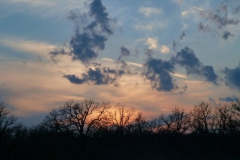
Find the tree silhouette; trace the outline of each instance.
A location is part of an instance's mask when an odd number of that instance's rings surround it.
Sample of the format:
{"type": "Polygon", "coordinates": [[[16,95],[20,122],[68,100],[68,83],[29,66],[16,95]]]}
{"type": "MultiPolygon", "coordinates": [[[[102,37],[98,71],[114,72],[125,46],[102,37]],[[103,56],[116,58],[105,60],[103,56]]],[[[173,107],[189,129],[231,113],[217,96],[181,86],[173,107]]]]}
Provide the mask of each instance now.
{"type": "Polygon", "coordinates": [[[58,110],[54,110],[45,118],[44,122],[50,126],[48,127],[55,129],[55,131],[59,132],[63,132],[64,131],[69,130],[77,134],[80,141],[81,148],[84,150],[85,148],[87,137],[91,129],[94,125],[94,124],[98,123],[103,119],[104,115],[106,112],[110,107],[109,103],[105,102],[100,103],[93,100],[85,100],[79,103],[75,103],[72,101],[66,102],[64,106],[60,107],[58,110]]]}
{"type": "MultiPolygon", "coordinates": [[[[11,115],[9,110],[5,107],[7,107],[7,103],[3,102],[0,102],[0,142],[2,141],[4,137],[10,130],[16,122],[16,118],[12,115],[11,115]]],[[[1,142],[0,144],[1,146],[1,142]]]]}
{"type": "Polygon", "coordinates": [[[115,110],[112,112],[108,112],[109,116],[109,120],[111,121],[111,124],[121,136],[122,135],[125,133],[126,130],[126,127],[130,125],[131,121],[131,119],[135,111],[135,109],[133,108],[127,109],[126,110],[125,105],[123,105],[118,103],[115,107],[115,110]]]}
{"type": "Polygon", "coordinates": [[[0,154],[2,159],[32,159],[124,159],[222,159],[239,159],[240,155],[238,149],[240,146],[240,105],[239,101],[228,104],[213,107],[204,102],[200,103],[193,108],[189,113],[175,106],[169,114],[161,115],[158,118],[149,120],[140,112],[135,116],[135,108],[128,108],[124,105],[118,104],[113,108],[106,102],[98,102],[91,100],[85,100],[80,102],[67,101],[64,105],[50,112],[40,124],[29,127],[16,123],[16,119],[7,108],[7,103],[0,103],[0,131],[1,135],[0,148],[0,154]]]}
{"type": "Polygon", "coordinates": [[[162,121],[166,131],[173,133],[180,133],[184,134],[188,131],[189,127],[190,120],[190,116],[183,111],[178,108],[175,107],[172,111],[168,116],[163,116],[165,115],[160,116],[160,118],[162,121]]]}
{"type": "Polygon", "coordinates": [[[190,125],[192,129],[192,131],[198,133],[202,135],[205,135],[209,133],[210,125],[211,113],[211,108],[209,104],[204,102],[194,106],[193,112],[192,110],[191,115],[191,120],[190,125]]]}
{"type": "Polygon", "coordinates": [[[11,137],[14,133],[14,129],[16,121],[16,117],[14,117],[6,107],[7,107],[7,103],[3,102],[0,102],[0,153],[3,152],[1,153],[5,154],[14,147],[13,140],[12,142],[11,137]]]}

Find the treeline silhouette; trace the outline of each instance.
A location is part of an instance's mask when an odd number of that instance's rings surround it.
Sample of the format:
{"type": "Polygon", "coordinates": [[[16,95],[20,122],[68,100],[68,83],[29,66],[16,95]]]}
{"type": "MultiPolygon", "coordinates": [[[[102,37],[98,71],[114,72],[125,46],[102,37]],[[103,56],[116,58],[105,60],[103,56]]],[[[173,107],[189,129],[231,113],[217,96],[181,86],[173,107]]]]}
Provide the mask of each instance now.
{"type": "Polygon", "coordinates": [[[35,160],[59,159],[113,160],[144,159],[148,160],[173,159],[240,159],[240,102],[238,101],[220,106],[211,106],[210,104],[203,102],[193,107],[192,111],[188,112],[176,107],[167,115],[160,114],[157,118],[149,120],[141,113],[137,112],[134,108],[128,108],[120,103],[113,107],[107,102],[99,102],[92,100],[85,100],[78,103],[70,101],[57,109],[51,111],[40,124],[31,127],[27,127],[17,122],[17,118],[7,109],[7,104],[3,102],[0,103],[0,159],[35,160]]]}

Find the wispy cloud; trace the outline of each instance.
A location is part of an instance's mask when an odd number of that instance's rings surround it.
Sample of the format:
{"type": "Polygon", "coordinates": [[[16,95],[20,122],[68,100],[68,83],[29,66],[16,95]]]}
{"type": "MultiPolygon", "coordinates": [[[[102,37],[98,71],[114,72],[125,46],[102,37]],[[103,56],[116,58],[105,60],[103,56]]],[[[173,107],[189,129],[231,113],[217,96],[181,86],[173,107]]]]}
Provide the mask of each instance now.
{"type": "Polygon", "coordinates": [[[139,10],[140,13],[148,17],[156,15],[160,15],[162,12],[163,11],[157,8],[151,7],[140,7],[139,10]]]}
{"type": "Polygon", "coordinates": [[[114,62],[114,60],[110,58],[102,58],[102,60],[110,62],[114,62]]]}
{"type": "Polygon", "coordinates": [[[178,73],[170,73],[170,75],[181,78],[187,79],[189,78],[185,75],[178,73]]]}
{"type": "Polygon", "coordinates": [[[132,66],[139,67],[141,67],[139,68],[143,67],[143,65],[139,63],[132,62],[128,62],[126,63],[132,66]]]}
{"type": "Polygon", "coordinates": [[[139,22],[136,24],[134,26],[135,29],[140,30],[152,31],[162,29],[168,26],[168,22],[164,21],[155,21],[153,22],[139,22]]]}
{"type": "MultiPolygon", "coordinates": [[[[10,0],[6,1],[0,1],[0,4],[5,12],[2,16],[8,16],[12,14],[21,12],[25,12],[33,14],[38,14],[38,16],[45,17],[50,17],[52,16],[57,17],[62,19],[66,14],[68,12],[71,10],[78,8],[83,8],[85,0],[67,0],[69,1],[61,0],[10,0]]],[[[85,11],[85,9],[80,10],[83,11],[85,11]]]]}
{"type": "Polygon", "coordinates": [[[22,38],[9,36],[2,36],[0,39],[1,45],[3,45],[9,47],[18,51],[22,51],[27,52],[34,54],[41,55],[47,55],[49,52],[57,47],[56,45],[50,44],[46,42],[44,42],[33,40],[27,40],[22,38]]]}
{"type": "Polygon", "coordinates": [[[191,5],[192,8],[202,11],[206,11],[203,9],[198,7],[192,6],[191,5]]]}
{"type": "Polygon", "coordinates": [[[11,4],[12,3],[22,3],[29,4],[35,6],[46,6],[44,7],[48,6],[52,6],[56,5],[56,2],[47,0],[10,0],[7,2],[11,4]]]}

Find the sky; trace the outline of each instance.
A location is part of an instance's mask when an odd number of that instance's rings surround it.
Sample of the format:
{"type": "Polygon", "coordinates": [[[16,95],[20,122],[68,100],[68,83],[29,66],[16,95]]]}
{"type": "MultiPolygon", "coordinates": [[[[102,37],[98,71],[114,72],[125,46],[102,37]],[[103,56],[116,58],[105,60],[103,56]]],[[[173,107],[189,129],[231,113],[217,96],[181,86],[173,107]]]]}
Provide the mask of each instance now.
{"type": "Polygon", "coordinates": [[[240,9],[240,0],[166,0],[162,1],[148,0],[67,0],[0,0],[0,101],[7,102],[13,114],[22,122],[29,125],[39,123],[49,111],[63,105],[67,101],[71,100],[78,102],[87,99],[110,102],[113,106],[119,103],[123,104],[128,108],[133,107],[148,117],[152,117],[169,113],[173,107],[179,107],[187,111],[191,110],[193,106],[203,101],[218,106],[234,101],[240,97],[240,9]]]}

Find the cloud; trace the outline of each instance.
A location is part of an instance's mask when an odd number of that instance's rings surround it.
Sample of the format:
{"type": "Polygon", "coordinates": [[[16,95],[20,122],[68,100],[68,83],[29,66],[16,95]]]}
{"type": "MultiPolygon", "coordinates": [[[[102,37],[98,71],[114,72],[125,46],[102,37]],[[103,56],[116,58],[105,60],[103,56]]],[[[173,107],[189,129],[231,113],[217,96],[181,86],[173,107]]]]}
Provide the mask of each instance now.
{"type": "Polygon", "coordinates": [[[143,68],[143,65],[139,63],[129,62],[127,62],[128,64],[133,66],[141,68],[142,66],[143,68]]]}
{"type": "Polygon", "coordinates": [[[228,31],[225,31],[223,34],[222,38],[226,40],[230,37],[228,36],[235,36],[228,31]]]}
{"type": "Polygon", "coordinates": [[[78,8],[79,9],[83,10],[85,0],[67,0],[69,1],[63,0],[9,0],[5,1],[0,1],[0,4],[5,14],[1,14],[1,18],[3,16],[8,16],[12,14],[19,13],[24,13],[24,12],[28,14],[37,14],[38,17],[53,17],[58,20],[62,20],[62,17],[70,10],[78,8]]]}
{"type": "Polygon", "coordinates": [[[16,37],[6,36],[2,36],[4,37],[0,37],[1,46],[2,45],[3,45],[14,49],[20,51],[28,52],[34,54],[40,55],[44,56],[43,55],[47,56],[47,53],[52,50],[53,50],[58,47],[57,46],[52,44],[50,44],[46,42],[37,41],[33,40],[27,40],[22,38],[16,37]]]}
{"type": "Polygon", "coordinates": [[[198,7],[192,6],[191,5],[192,8],[202,11],[204,11],[204,9],[198,7]]]}
{"type": "Polygon", "coordinates": [[[206,81],[215,83],[216,85],[217,83],[218,76],[216,75],[212,66],[206,66],[208,65],[205,66],[201,69],[202,75],[206,80],[206,81]]]}
{"type": "Polygon", "coordinates": [[[180,5],[184,3],[184,0],[172,0],[170,1],[176,3],[180,5]]]}
{"type": "Polygon", "coordinates": [[[120,49],[121,54],[118,59],[117,61],[120,62],[123,56],[129,56],[130,54],[130,50],[124,46],[123,45],[120,49]]]}
{"type": "Polygon", "coordinates": [[[102,58],[102,60],[110,62],[114,62],[114,60],[109,58],[102,58]]]}
{"type": "Polygon", "coordinates": [[[189,12],[185,11],[181,13],[182,18],[183,17],[187,15],[188,13],[189,12]]]}
{"type": "Polygon", "coordinates": [[[160,21],[155,21],[153,22],[139,22],[136,24],[134,26],[135,29],[139,30],[152,31],[162,29],[168,26],[168,22],[164,21],[166,22],[160,21]]]}
{"type": "Polygon", "coordinates": [[[173,40],[172,45],[173,50],[176,51],[177,47],[181,46],[179,45],[181,44],[177,41],[173,40]]]}
{"type": "Polygon", "coordinates": [[[150,46],[148,48],[151,50],[157,49],[158,47],[158,39],[156,38],[148,38],[145,43],[146,44],[150,46]]]}
{"type": "Polygon", "coordinates": [[[240,6],[237,6],[235,9],[235,13],[239,13],[240,11],[240,6]]]}
{"type": "Polygon", "coordinates": [[[186,47],[183,49],[179,52],[178,52],[176,56],[172,59],[174,63],[178,64],[186,69],[188,75],[189,74],[196,73],[200,72],[201,65],[202,65],[198,58],[196,56],[194,52],[194,51],[187,47],[186,47]]]}
{"type": "Polygon", "coordinates": [[[29,4],[35,6],[51,6],[55,5],[55,3],[47,1],[48,0],[33,0],[35,1],[31,0],[10,0],[7,2],[12,3],[24,3],[29,4]]]}
{"type": "Polygon", "coordinates": [[[71,55],[73,60],[77,60],[81,61],[83,65],[89,65],[91,61],[97,58],[98,56],[99,51],[101,51],[105,49],[105,43],[107,40],[109,35],[113,34],[113,30],[112,23],[115,21],[108,17],[108,13],[106,11],[106,7],[102,5],[102,4],[101,0],[94,0],[88,5],[90,9],[90,10],[88,14],[80,14],[80,16],[77,12],[71,11],[68,17],[68,19],[72,20],[75,24],[76,25],[76,29],[75,34],[70,41],[69,45],[71,50],[70,53],[60,51],[56,50],[49,53],[54,57],[63,54],[71,55]],[[92,22],[87,25],[80,32],[80,25],[84,24],[87,20],[86,20],[88,16],[94,19],[92,22]]]}
{"type": "Polygon", "coordinates": [[[238,98],[234,96],[230,97],[219,98],[219,100],[229,102],[233,102],[238,100],[238,98]]]}
{"type": "Polygon", "coordinates": [[[199,23],[198,27],[199,31],[204,31],[202,32],[210,31],[210,27],[215,33],[221,32],[219,33],[222,33],[222,37],[225,41],[226,40],[230,37],[228,36],[234,36],[234,35],[228,31],[229,27],[237,26],[239,23],[240,22],[238,17],[234,18],[235,15],[234,12],[236,12],[236,8],[231,5],[230,7],[227,0],[226,2],[222,2],[215,10],[211,10],[203,12],[201,14],[207,21],[212,22],[208,25],[206,25],[206,26],[201,23],[199,23]],[[230,13],[232,13],[234,14],[230,14],[230,13]],[[232,12],[229,11],[234,11],[232,12]]]}
{"type": "Polygon", "coordinates": [[[211,31],[211,30],[209,26],[210,25],[205,25],[200,22],[198,26],[198,31],[207,32],[207,31],[211,31]]]}
{"type": "Polygon", "coordinates": [[[225,75],[225,82],[226,86],[240,90],[240,63],[236,68],[232,69],[229,69],[228,67],[224,67],[226,68],[222,71],[225,75]]]}
{"type": "Polygon", "coordinates": [[[181,78],[187,79],[189,78],[185,75],[178,73],[170,73],[170,75],[181,78]]]}
{"type": "Polygon", "coordinates": [[[80,78],[75,75],[64,75],[63,77],[69,80],[71,83],[76,84],[92,83],[95,85],[103,85],[114,84],[115,86],[119,86],[117,79],[122,76],[126,72],[123,70],[116,70],[105,67],[101,68],[99,67],[97,67],[93,69],[91,68],[89,68],[87,72],[82,74],[82,78],[80,78]]]}
{"type": "Polygon", "coordinates": [[[160,52],[165,54],[170,52],[170,48],[168,46],[164,45],[159,46],[158,42],[158,38],[157,37],[155,38],[147,38],[147,41],[146,39],[145,44],[149,46],[148,49],[151,50],[159,50],[160,52]]]}
{"type": "Polygon", "coordinates": [[[140,7],[139,10],[139,12],[147,17],[149,17],[153,15],[160,15],[162,12],[160,9],[151,7],[140,7]]]}
{"type": "Polygon", "coordinates": [[[183,31],[180,37],[180,40],[183,40],[186,36],[185,32],[183,31]]]}
{"type": "MultiPolygon", "coordinates": [[[[3,95],[7,97],[6,101],[10,103],[8,104],[14,107],[13,115],[26,117],[35,114],[47,114],[49,111],[62,105],[69,100],[80,101],[91,98],[100,101],[104,101],[111,102],[111,104],[116,104],[120,102],[128,107],[135,107],[138,111],[142,111],[151,118],[157,116],[161,110],[158,108],[163,108],[167,106],[173,106],[177,104],[185,109],[191,108],[196,102],[188,101],[188,97],[181,95],[181,101],[178,101],[180,98],[172,94],[168,94],[165,92],[160,92],[151,89],[146,81],[139,75],[126,75],[118,80],[122,87],[113,87],[114,84],[110,85],[89,85],[85,84],[81,85],[76,85],[70,82],[65,78],[58,78],[62,75],[56,71],[66,69],[66,65],[59,68],[60,62],[54,65],[48,65],[44,67],[39,65],[38,64],[39,70],[29,65],[28,68],[21,69],[23,64],[17,63],[14,65],[9,62],[0,63],[1,68],[7,65],[11,65],[5,69],[0,70],[2,76],[1,80],[6,83],[6,89],[2,90],[0,86],[0,96],[3,95]],[[46,72],[49,74],[42,74],[46,72]]],[[[75,68],[81,68],[78,66],[72,66],[70,59],[67,64],[71,64],[70,67],[75,68]]],[[[33,118],[31,123],[36,123],[36,120],[33,118]]],[[[79,65],[79,63],[75,62],[74,63],[79,65]]],[[[36,63],[32,64],[36,66],[36,63]]],[[[94,83],[93,81],[88,83],[94,83]]]]}
{"type": "Polygon", "coordinates": [[[168,53],[170,53],[170,48],[168,47],[169,46],[163,45],[160,47],[160,51],[165,54],[168,53]]]}
{"type": "MultiPolygon", "coordinates": [[[[181,12],[181,17],[184,19],[193,19],[197,20],[198,18],[199,12],[199,10],[195,10],[197,9],[192,7],[190,9],[188,6],[188,9],[184,11],[181,12]]],[[[200,11],[200,12],[204,12],[202,11],[200,11]]]]}
{"type": "Polygon", "coordinates": [[[120,48],[121,54],[121,56],[129,56],[130,54],[130,50],[127,48],[123,46],[120,48]]]}
{"type": "Polygon", "coordinates": [[[176,84],[175,86],[174,83],[174,82],[170,74],[170,73],[174,73],[174,71],[175,69],[173,64],[169,61],[164,61],[160,59],[149,58],[145,64],[144,63],[145,70],[143,73],[144,77],[150,81],[152,85],[152,88],[157,89],[155,90],[169,92],[177,88],[176,84]]]}
{"type": "Polygon", "coordinates": [[[191,74],[200,75],[198,76],[204,77],[206,81],[211,82],[215,84],[217,84],[217,82],[218,76],[216,75],[212,66],[204,66],[196,56],[193,50],[187,47],[181,50],[181,51],[177,53],[177,55],[172,57],[172,61],[174,64],[178,64],[183,67],[185,67],[186,71],[188,75],[191,74]]]}
{"type": "Polygon", "coordinates": [[[101,0],[93,0],[91,4],[90,2],[90,13],[89,11],[90,15],[90,16],[95,18],[95,21],[90,25],[87,27],[92,28],[97,27],[98,23],[100,25],[102,32],[106,32],[109,35],[113,34],[113,32],[112,28],[110,24],[111,20],[109,19],[108,14],[106,11],[106,7],[102,4],[101,0]]]}
{"type": "Polygon", "coordinates": [[[209,20],[217,24],[219,28],[226,27],[224,26],[231,25],[236,25],[240,22],[239,21],[238,19],[232,19],[227,17],[227,15],[225,16],[223,16],[210,12],[207,17],[208,19],[209,20]]]}

